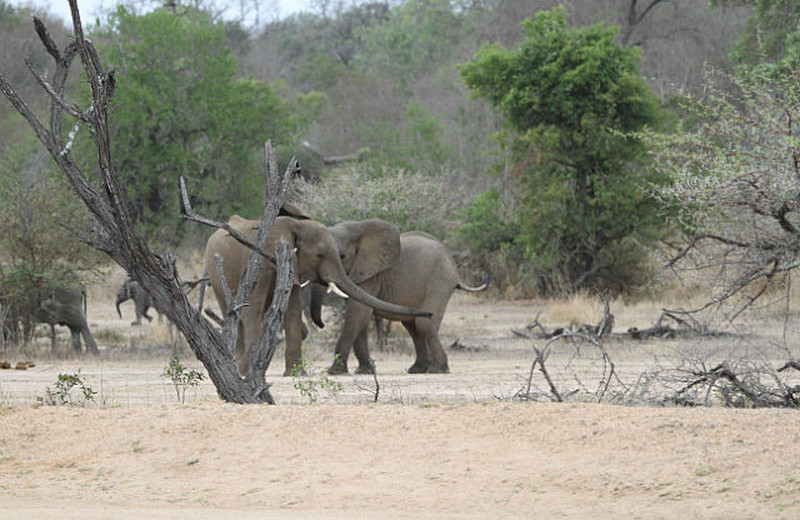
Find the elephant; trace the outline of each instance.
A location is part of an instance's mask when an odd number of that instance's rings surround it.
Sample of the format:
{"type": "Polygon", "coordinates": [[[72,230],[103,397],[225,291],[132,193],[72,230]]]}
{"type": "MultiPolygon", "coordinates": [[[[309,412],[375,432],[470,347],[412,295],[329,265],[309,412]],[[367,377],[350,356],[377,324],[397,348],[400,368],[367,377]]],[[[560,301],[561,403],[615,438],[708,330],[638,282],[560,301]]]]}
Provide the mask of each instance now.
{"type": "Polygon", "coordinates": [[[99,351],[96,343],[90,332],[86,316],[86,291],[82,286],[78,289],[55,286],[55,287],[42,286],[40,290],[39,307],[36,314],[36,319],[41,322],[50,324],[53,344],[55,347],[55,325],[67,326],[70,330],[72,348],[77,353],[81,354],[81,335],[85,341],[87,354],[98,355],[99,351]]]}
{"type": "MultiPolygon", "coordinates": [[[[351,298],[397,319],[411,319],[422,316],[431,316],[428,312],[384,302],[368,294],[349,279],[342,264],[337,246],[328,228],[315,220],[277,216],[267,241],[267,250],[274,251],[276,240],[283,238],[295,249],[293,264],[295,277],[283,323],[285,342],[285,376],[303,370],[301,342],[303,338],[301,283],[306,281],[337,287],[351,298]]],[[[270,261],[264,261],[255,286],[246,305],[241,311],[241,319],[234,356],[242,376],[247,376],[251,351],[257,343],[262,330],[262,317],[271,304],[276,277],[276,268],[270,261]]],[[[204,260],[212,288],[223,316],[227,316],[227,302],[221,286],[215,262],[215,256],[219,255],[222,261],[222,274],[229,288],[235,290],[251,255],[251,250],[231,236],[226,230],[219,229],[208,239],[204,253],[204,260]]],[[[254,242],[260,225],[260,221],[246,219],[234,214],[227,223],[254,242]]]]}
{"type": "MultiPolygon", "coordinates": [[[[378,309],[374,311],[378,316],[401,322],[412,338],[416,353],[416,360],[408,369],[408,373],[449,373],[448,359],[437,333],[453,290],[482,291],[488,286],[485,280],[480,287],[470,287],[460,281],[456,265],[446,247],[432,235],[419,231],[406,232],[401,235],[397,227],[378,219],[360,221],[342,222],[329,228],[337,244],[346,270],[351,279],[368,293],[385,301],[430,312],[432,317],[399,318],[386,315],[378,309]]],[[[373,368],[368,349],[367,332],[373,310],[349,299],[346,304],[344,323],[336,344],[334,361],[327,372],[332,375],[348,373],[347,360],[352,346],[359,362],[357,373],[373,373],[373,368]]],[[[325,294],[317,289],[312,296],[311,315],[321,320],[321,297],[325,294]]]]}
{"type": "Polygon", "coordinates": [[[148,322],[152,321],[152,317],[147,312],[152,305],[150,294],[135,280],[131,278],[127,278],[118,291],[116,295],[116,299],[115,304],[119,317],[122,318],[120,308],[120,304],[129,300],[134,301],[136,321],[130,324],[141,325],[141,321],[142,317],[146,318],[148,322]]]}

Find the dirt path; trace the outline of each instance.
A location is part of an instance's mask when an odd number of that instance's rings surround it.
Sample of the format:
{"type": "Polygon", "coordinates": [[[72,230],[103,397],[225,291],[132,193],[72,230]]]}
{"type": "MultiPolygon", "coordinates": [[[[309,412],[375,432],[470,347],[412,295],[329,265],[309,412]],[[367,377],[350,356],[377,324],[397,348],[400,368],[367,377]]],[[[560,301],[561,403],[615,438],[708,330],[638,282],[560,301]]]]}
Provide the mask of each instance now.
{"type": "Polygon", "coordinates": [[[800,413],[775,410],[680,409],[494,402],[453,405],[339,405],[248,407],[206,402],[189,406],[159,405],[92,409],[15,407],[2,409],[2,435],[0,516],[7,519],[52,518],[459,518],[800,518],[800,413]]]}
{"type": "MultiPolygon", "coordinates": [[[[450,350],[451,375],[408,375],[404,370],[411,363],[410,344],[399,337],[387,351],[375,351],[381,386],[379,404],[373,404],[373,378],[353,375],[335,378],[342,388],[331,392],[315,386],[317,404],[297,388],[297,380],[280,377],[281,366],[272,367],[269,375],[279,406],[239,406],[220,402],[207,380],[187,393],[185,405],[178,404],[172,384],[161,375],[172,352],[170,347],[149,344],[157,325],[136,329],[107,308],[90,309],[93,329],[114,329],[127,336],[128,346],[104,347],[100,359],[39,359],[32,370],[0,370],[0,519],[162,519],[437,518],[605,518],[800,519],[800,412],[789,410],[750,410],[514,402],[510,399],[527,378],[531,360],[530,342],[509,332],[530,322],[538,304],[534,302],[494,302],[457,296],[442,326],[443,343],[461,345],[450,350]],[[99,394],[88,407],[39,406],[37,401],[62,373],[77,372],[99,394]]],[[[689,347],[717,356],[752,347],[727,340],[694,345],[616,342],[608,345],[622,375],[631,379],[652,363],[689,347]]],[[[314,331],[308,343],[314,360],[311,383],[322,383],[334,331],[314,331]]],[[[617,316],[622,328],[639,315],[617,316]]],[[[752,343],[761,348],[770,342],[757,337],[752,343]]],[[[183,354],[186,365],[200,368],[183,354]]],[[[597,363],[588,358],[587,371],[597,363]]]]}

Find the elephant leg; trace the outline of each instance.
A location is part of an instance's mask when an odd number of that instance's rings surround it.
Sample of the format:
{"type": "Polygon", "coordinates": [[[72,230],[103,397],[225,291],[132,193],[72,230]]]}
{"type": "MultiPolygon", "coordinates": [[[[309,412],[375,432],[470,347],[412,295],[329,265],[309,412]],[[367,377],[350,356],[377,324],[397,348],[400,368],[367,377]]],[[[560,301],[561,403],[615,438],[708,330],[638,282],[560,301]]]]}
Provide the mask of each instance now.
{"type": "Polygon", "coordinates": [[[357,337],[353,345],[354,352],[359,362],[359,367],[354,371],[358,374],[373,374],[374,370],[373,363],[370,357],[368,347],[368,329],[365,327],[357,337]]]}
{"type": "Polygon", "coordinates": [[[149,295],[145,294],[144,298],[140,297],[135,299],[136,307],[137,322],[141,324],[141,317],[147,318],[148,322],[152,322],[152,317],[147,312],[150,306],[149,301],[149,295]]]}
{"type": "Polygon", "coordinates": [[[348,373],[347,362],[350,351],[359,335],[367,330],[370,318],[372,314],[373,310],[367,306],[348,298],[346,305],[344,324],[335,348],[334,360],[327,373],[333,375],[348,373]]]}
{"type": "Polygon", "coordinates": [[[417,329],[416,320],[408,320],[402,322],[411,337],[415,347],[416,355],[416,359],[412,366],[408,368],[408,373],[427,373],[429,370],[432,362],[427,344],[420,335],[417,329]]]}
{"type": "Polygon", "coordinates": [[[285,346],[285,367],[284,376],[296,375],[305,373],[303,361],[302,344],[303,339],[302,302],[299,285],[292,288],[284,320],[285,346]]]}
{"type": "Polygon", "coordinates": [[[428,373],[449,373],[449,367],[447,355],[438,335],[439,324],[431,319],[416,319],[415,323],[417,335],[425,344],[430,357],[431,363],[428,369],[428,373]]]}
{"type": "MultiPolygon", "coordinates": [[[[87,323],[83,328],[81,333],[83,337],[86,348],[87,353],[93,355],[99,355],[99,351],[96,342],[91,334],[87,323]]],[[[77,348],[80,350],[80,343],[77,348]]]]}
{"type": "Polygon", "coordinates": [[[235,349],[234,356],[239,368],[240,375],[245,378],[248,374],[250,360],[253,349],[259,342],[263,327],[263,316],[272,301],[272,292],[275,282],[275,271],[267,271],[264,277],[259,278],[246,305],[241,311],[240,326],[235,349]]]}
{"type": "Polygon", "coordinates": [[[54,323],[50,323],[51,345],[51,353],[54,355],[58,354],[57,353],[57,349],[56,336],[55,325],[54,323]]]}
{"type": "Polygon", "coordinates": [[[71,327],[69,327],[71,335],[71,345],[73,350],[76,354],[80,355],[82,351],[81,348],[81,340],[80,342],[81,333],[80,329],[71,327]]]}

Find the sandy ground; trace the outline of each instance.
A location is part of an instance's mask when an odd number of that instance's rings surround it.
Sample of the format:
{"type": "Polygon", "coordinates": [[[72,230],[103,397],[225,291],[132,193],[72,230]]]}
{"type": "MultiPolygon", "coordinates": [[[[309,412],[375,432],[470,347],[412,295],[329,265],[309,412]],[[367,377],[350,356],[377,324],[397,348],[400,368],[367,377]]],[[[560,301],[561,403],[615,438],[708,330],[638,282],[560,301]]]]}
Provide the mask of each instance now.
{"type": "MultiPolygon", "coordinates": [[[[242,406],[220,402],[208,380],[187,391],[184,405],[178,402],[172,383],[162,375],[173,349],[153,341],[158,324],[130,327],[132,308],[124,307],[125,319],[119,320],[110,305],[95,304],[89,311],[93,330],[114,329],[124,338],[123,345],[102,345],[100,360],[41,356],[30,370],[0,370],[0,519],[64,519],[479,518],[609,518],[800,519],[800,412],[794,410],[657,407],[586,403],[519,402],[511,398],[525,387],[532,360],[531,341],[515,335],[541,310],[541,303],[493,301],[457,294],[442,327],[443,343],[459,343],[449,351],[451,375],[408,375],[403,370],[412,363],[410,343],[396,330],[386,351],[373,351],[379,371],[380,394],[375,404],[373,378],[353,375],[333,378],[342,388],[323,389],[335,331],[314,331],[307,342],[314,367],[309,379],[280,378],[282,360],[277,358],[268,375],[280,406],[242,406]],[[60,374],[78,372],[82,380],[97,392],[94,402],[83,406],[41,406],[39,402],[60,374]]],[[[643,370],[680,352],[701,351],[724,357],[756,347],[780,361],[781,353],[770,349],[772,337],[755,335],[743,340],[720,338],[691,345],[656,340],[648,342],[608,341],[621,379],[632,386],[643,370]]],[[[602,365],[597,358],[570,359],[560,366],[554,353],[553,373],[564,389],[602,365]]],[[[618,328],[645,326],[658,318],[652,309],[629,309],[618,317],[618,328]]],[[[178,348],[185,365],[203,371],[189,353],[178,348]]],[[[547,389],[539,376],[536,387],[547,389]]]]}

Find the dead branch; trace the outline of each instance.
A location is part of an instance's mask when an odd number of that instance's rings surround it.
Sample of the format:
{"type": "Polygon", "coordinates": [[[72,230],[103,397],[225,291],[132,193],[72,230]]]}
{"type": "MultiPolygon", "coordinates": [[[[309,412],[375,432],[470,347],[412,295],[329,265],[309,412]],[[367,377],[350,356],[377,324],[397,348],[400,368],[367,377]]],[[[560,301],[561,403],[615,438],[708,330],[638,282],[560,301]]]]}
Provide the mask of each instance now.
{"type": "MultiPolygon", "coordinates": [[[[597,294],[602,300],[604,305],[604,309],[597,325],[587,324],[580,325],[577,329],[581,333],[599,338],[610,336],[612,332],[615,321],[615,317],[610,311],[610,304],[607,292],[597,290],[597,294]]],[[[530,324],[526,325],[526,329],[530,331],[538,329],[542,332],[537,336],[545,338],[552,338],[561,335],[571,329],[563,326],[555,328],[554,330],[549,332],[540,322],[541,311],[539,311],[530,324]]],[[[527,338],[528,334],[522,332],[511,330],[516,335],[527,338]]]]}
{"type": "Polygon", "coordinates": [[[797,408],[800,404],[800,385],[790,386],[780,379],[777,374],[765,360],[754,360],[742,359],[734,362],[726,360],[715,364],[709,368],[703,360],[687,360],[689,367],[664,370],[650,378],[649,384],[665,385],[667,390],[660,399],[661,402],[686,406],[708,406],[714,404],[721,404],[727,407],[747,408],[766,407],[797,408]]]}
{"type": "MultiPolygon", "coordinates": [[[[625,385],[618,377],[613,361],[603,345],[595,334],[588,334],[573,330],[566,330],[548,339],[542,348],[532,345],[535,356],[531,366],[525,387],[516,393],[515,399],[524,400],[534,400],[537,394],[533,389],[533,380],[537,366],[545,380],[549,390],[549,397],[556,402],[562,402],[567,398],[578,393],[581,388],[597,402],[602,402],[605,398],[613,381],[617,383],[624,389],[625,385]],[[580,355],[580,348],[582,344],[588,342],[601,354],[602,362],[600,377],[595,390],[590,390],[583,383],[582,377],[575,371],[571,371],[571,380],[577,383],[580,388],[564,391],[559,390],[548,368],[546,363],[553,349],[553,345],[562,340],[573,352],[568,358],[580,355]]],[[[569,369],[569,362],[566,368],[569,369]]]]}
{"type": "Polygon", "coordinates": [[[791,360],[787,362],[786,362],[783,366],[777,369],[777,372],[781,372],[789,368],[792,368],[796,370],[800,370],[800,360],[791,360]]]}
{"type": "MultiPolygon", "coordinates": [[[[40,72],[33,70],[37,81],[51,98],[49,126],[42,123],[24,100],[14,90],[4,77],[0,74],[0,91],[27,121],[89,213],[93,224],[92,232],[82,234],[81,238],[88,244],[105,253],[128,272],[152,297],[155,308],[179,329],[195,355],[205,367],[221,398],[227,401],[243,403],[274,402],[263,378],[272,353],[268,347],[262,353],[256,349],[256,368],[243,379],[233,358],[233,343],[229,343],[231,336],[223,337],[210,321],[191,305],[182,287],[172,253],[152,251],[142,236],[135,231],[124,202],[112,156],[108,120],[108,108],[115,91],[117,81],[114,72],[105,69],[92,43],[85,37],[76,0],[69,0],[75,38],[59,51],[41,20],[34,18],[35,29],[42,43],[55,62],[55,70],[49,80],[40,72]],[[101,180],[99,190],[91,183],[72,156],[71,142],[81,127],[86,127],[96,147],[101,180]],[[79,56],[91,93],[90,105],[84,109],[64,98],[64,88],[74,56],[79,56]],[[65,144],[61,127],[64,112],[77,121],[65,144]]],[[[298,169],[296,161],[291,162],[284,177],[278,174],[271,143],[266,142],[267,192],[260,233],[251,258],[250,276],[244,277],[236,296],[249,294],[250,289],[243,285],[246,278],[249,284],[266,256],[276,261],[280,276],[290,276],[290,254],[280,248],[276,258],[262,246],[283,202],[291,174],[298,169]]],[[[266,321],[281,320],[285,310],[277,307],[286,300],[277,294],[266,321]]],[[[286,291],[286,280],[281,279],[276,283],[277,291],[286,291]]],[[[191,211],[184,188],[181,194],[184,208],[191,211]]],[[[272,337],[258,344],[274,346],[276,338],[272,337]]],[[[204,223],[212,225],[212,221],[204,218],[204,223]]]]}

